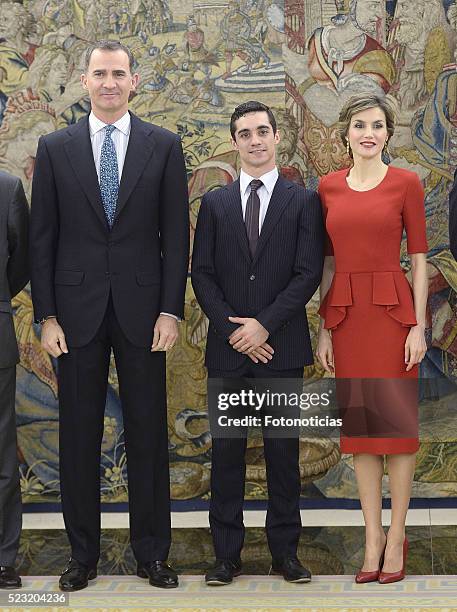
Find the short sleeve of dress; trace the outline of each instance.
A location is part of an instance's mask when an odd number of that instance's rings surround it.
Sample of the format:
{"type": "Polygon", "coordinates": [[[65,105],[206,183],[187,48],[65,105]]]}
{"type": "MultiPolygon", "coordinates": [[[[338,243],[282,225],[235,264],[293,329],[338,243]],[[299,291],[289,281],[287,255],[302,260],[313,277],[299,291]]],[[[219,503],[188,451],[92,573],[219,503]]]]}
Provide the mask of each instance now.
{"type": "Polygon", "coordinates": [[[413,173],[408,183],[403,208],[402,216],[407,238],[407,248],[408,254],[419,253],[428,253],[428,247],[426,233],[425,209],[424,200],[424,191],[417,174],[413,173]]]}
{"type": "MultiPolygon", "coordinates": [[[[323,184],[323,179],[321,179],[319,183],[318,189],[318,193],[321,201],[323,216],[324,226],[326,229],[327,209],[325,197],[325,188],[323,184]]],[[[325,228],[325,237],[324,252],[324,256],[334,256],[333,246],[329,236],[325,228]]]]}

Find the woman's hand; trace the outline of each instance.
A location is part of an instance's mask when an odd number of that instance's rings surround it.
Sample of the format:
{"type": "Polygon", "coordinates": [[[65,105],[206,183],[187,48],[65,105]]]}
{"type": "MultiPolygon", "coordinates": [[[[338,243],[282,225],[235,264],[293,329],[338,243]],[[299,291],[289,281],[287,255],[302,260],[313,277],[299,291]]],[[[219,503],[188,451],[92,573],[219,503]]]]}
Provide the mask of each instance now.
{"type": "Polygon", "coordinates": [[[424,358],[427,348],[424,333],[425,329],[423,325],[418,325],[411,327],[405,343],[405,364],[407,364],[406,371],[410,371],[414,365],[420,363],[424,358]]]}
{"type": "Polygon", "coordinates": [[[329,331],[324,328],[320,328],[318,336],[318,344],[316,354],[322,366],[327,373],[333,374],[334,370],[333,349],[331,336],[329,331]]]}

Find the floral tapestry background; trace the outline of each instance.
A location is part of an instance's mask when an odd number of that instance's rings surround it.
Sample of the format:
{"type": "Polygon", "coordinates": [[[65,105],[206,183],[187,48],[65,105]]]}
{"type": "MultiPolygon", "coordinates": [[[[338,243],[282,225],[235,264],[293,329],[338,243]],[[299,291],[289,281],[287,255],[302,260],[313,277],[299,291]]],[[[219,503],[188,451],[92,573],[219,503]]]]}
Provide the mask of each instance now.
{"type": "MultiPolygon", "coordinates": [[[[457,2],[453,0],[194,0],[97,0],[0,1],[0,168],[20,177],[29,196],[38,136],[75,122],[91,108],[79,81],[87,43],[102,38],[116,38],[133,48],[141,81],[129,107],[141,117],[181,134],[188,168],[192,233],[203,193],[235,179],[240,165],[230,146],[228,124],[232,109],[241,101],[255,98],[271,106],[276,113],[282,138],[278,153],[282,173],[289,179],[315,189],[321,175],[348,165],[349,160],[334,128],[340,107],[352,93],[366,90],[387,94],[398,110],[398,126],[390,145],[390,163],[416,171],[424,183],[429,246],[428,265],[429,287],[428,333],[429,350],[421,368],[425,441],[420,450],[413,492],[416,497],[457,497],[457,426],[452,414],[439,419],[439,404],[454,391],[450,381],[457,372],[457,266],[448,249],[447,198],[457,161],[457,2]]],[[[189,508],[208,498],[211,450],[206,413],[206,385],[203,361],[207,322],[196,301],[189,280],[186,297],[186,321],[182,324],[180,340],[168,358],[169,443],[173,500],[189,508]]],[[[18,377],[17,411],[23,494],[26,501],[56,501],[59,494],[58,465],[58,416],[56,363],[39,348],[39,327],[34,324],[29,290],[23,291],[13,302],[21,355],[18,377]]],[[[317,499],[357,497],[351,460],[341,456],[334,440],[303,438],[300,464],[304,496],[317,499]]],[[[101,473],[103,501],[126,501],[126,471],[117,383],[113,364],[107,401],[101,473]]],[[[247,458],[247,498],[264,499],[266,491],[261,443],[255,438],[250,441],[247,458]]],[[[317,295],[308,307],[310,322],[314,335],[318,326],[317,295]]],[[[309,367],[305,372],[307,379],[322,377],[322,370],[309,367]]],[[[410,265],[403,249],[404,269],[410,265]]]]}

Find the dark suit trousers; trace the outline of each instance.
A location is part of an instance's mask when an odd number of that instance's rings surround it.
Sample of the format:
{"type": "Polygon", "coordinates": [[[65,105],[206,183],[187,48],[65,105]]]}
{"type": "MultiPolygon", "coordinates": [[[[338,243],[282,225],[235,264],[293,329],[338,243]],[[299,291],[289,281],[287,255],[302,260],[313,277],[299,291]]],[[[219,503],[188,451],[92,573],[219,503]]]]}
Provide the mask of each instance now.
{"type": "Polygon", "coordinates": [[[17,447],[15,405],[16,367],[0,368],[0,566],[13,566],[15,561],[19,545],[22,522],[22,510],[18,463],[17,456],[17,447]]]}
{"type": "Polygon", "coordinates": [[[81,348],[69,347],[69,354],[59,357],[60,453],[60,472],[63,515],[74,558],[90,566],[97,565],[100,549],[100,458],[111,347],[114,352],[123,414],[124,432],[127,462],[131,543],[135,556],[140,563],[167,558],[171,540],[168,446],[166,400],[166,365],[164,352],[151,353],[150,349],[137,347],[129,342],[120,327],[110,298],[104,319],[96,335],[90,343],[81,348]]]}
{"type": "MultiPolygon", "coordinates": [[[[246,468],[245,457],[247,438],[212,438],[211,496],[209,518],[216,558],[227,559],[234,561],[239,559],[244,540],[243,507],[246,468]]],[[[268,499],[266,522],[266,531],[269,548],[273,559],[280,559],[296,555],[301,529],[301,521],[299,507],[300,490],[299,459],[299,438],[270,438],[264,436],[264,453],[267,473],[268,499]]],[[[209,378],[289,378],[302,379],[303,369],[273,371],[262,364],[253,364],[249,362],[237,370],[229,371],[208,370],[209,378]]]]}

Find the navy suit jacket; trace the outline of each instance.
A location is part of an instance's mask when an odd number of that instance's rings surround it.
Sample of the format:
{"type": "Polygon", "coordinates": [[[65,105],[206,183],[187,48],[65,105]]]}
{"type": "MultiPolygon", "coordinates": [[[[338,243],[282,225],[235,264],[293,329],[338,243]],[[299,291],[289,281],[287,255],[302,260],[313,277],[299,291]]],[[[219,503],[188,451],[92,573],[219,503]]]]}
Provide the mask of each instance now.
{"type": "Polygon", "coordinates": [[[161,311],[183,317],[185,291],[188,266],[189,223],[187,181],[183,154],[179,137],[167,130],[143,121],[131,113],[131,130],[120,185],[114,225],[110,230],[105,217],[89,134],[88,116],[76,124],[40,138],[33,180],[31,219],[31,288],[36,320],[56,314],[70,346],[84,346],[94,337],[104,317],[110,293],[121,328],[132,344],[143,348],[152,344],[154,322],[161,311]]]}
{"type": "Polygon", "coordinates": [[[449,195],[449,233],[450,249],[455,260],[457,260],[457,168],[454,177],[454,182],[453,186],[449,195]]]}
{"type": "Polygon", "coordinates": [[[209,321],[205,364],[210,369],[230,371],[241,367],[248,358],[231,347],[227,339],[239,326],[230,322],[228,316],[255,317],[270,333],[268,341],[276,351],[268,367],[278,370],[292,369],[313,363],[313,359],[305,306],[319,285],[322,276],[324,235],[321,207],[318,195],[280,177],[274,188],[259,238],[255,255],[251,258],[242,211],[239,180],[219,189],[208,192],[202,199],[195,235],[192,263],[192,282],[196,296],[209,321]]]}

